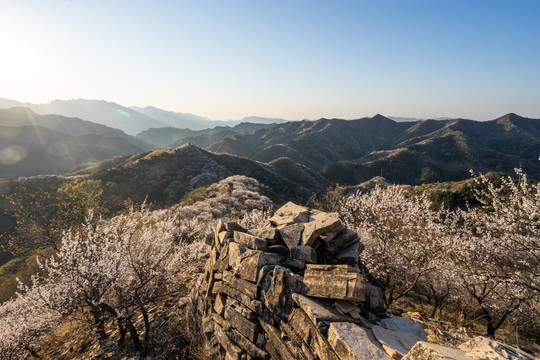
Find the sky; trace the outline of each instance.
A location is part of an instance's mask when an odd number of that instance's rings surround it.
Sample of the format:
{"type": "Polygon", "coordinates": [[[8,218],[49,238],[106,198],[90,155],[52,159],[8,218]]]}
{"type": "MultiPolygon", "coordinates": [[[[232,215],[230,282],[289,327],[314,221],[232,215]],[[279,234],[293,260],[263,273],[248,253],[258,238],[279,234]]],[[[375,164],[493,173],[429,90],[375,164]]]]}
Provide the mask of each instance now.
{"type": "Polygon", "coordinates": [[[34,103],[46,103],[55,99],[102,99],[128,106],[154,106],[173,111],[193,113],[218,120],[239,119],[248,116],[280,117],[290,120],[328,118],[352,119],[378,114],[415,118],[460,117],[487,121],[510,112],[540,119],[540,1],[534,0],[373,0],[337,1],[297,0],[173,0],[169,1],[103,0],[0,0],[0,97],[34,103]]]}

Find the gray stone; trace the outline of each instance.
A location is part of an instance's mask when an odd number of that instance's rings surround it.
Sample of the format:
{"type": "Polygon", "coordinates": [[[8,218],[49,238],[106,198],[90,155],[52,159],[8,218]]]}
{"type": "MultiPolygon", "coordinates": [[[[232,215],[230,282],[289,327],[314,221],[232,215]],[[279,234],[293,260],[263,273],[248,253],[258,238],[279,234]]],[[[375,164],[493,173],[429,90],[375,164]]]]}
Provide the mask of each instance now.
{"type": "Polygon", "coordinates": [[[232,359],[239,360],[241,355],[242,351],[227,335],[224,330],[224,329],[219,326],[215,326],[215,334],[217,339],[221,345],[225,350],[228,356],[232,359]]]}
{"type": "Polygon", "coordinates": [[[338,356],[333,351],[325,337],[320,334],[316,327],[302,309],[297,308],[293,309],[288,319],[288,323],[291,327],[318,357],[322,360],[339,360],[338,356]]]}
{"type": "Polygon", "coordinates": [[[249,320],[256,320],[258,316],[258,314],[257,314],[236,300],[232,298],[228,297],[225,304],[228,305],[245,318],[249,320]]]}
{"type": "MultiPolygon", "coordinates": [[[[262,350],[246,338],[239,332],[234,328],[229,331],[229,335],[231,339],[241,347],[251,358],[256,359],[265,359],[269,354],[262,350]]],[[[265,336],[260,333],[259,332],[258,338],[262,336],[263,340],[265,336]]]]}
{"type": "Polygon", "coordinates": [[[320,210],[314,209],[312,209],[309,216],[308,221],[311,222],[319,220],[324,220],[329,217],[338,218],[339,218],[339,213],[335,212],[325,212],[320,210]]]}
{"type": "Polygon", "coordinates": [[[252,298],[257,298],[258,293],[257,289],[257,285],[242,279],[236,277],[229,271],[224,271],[222,275],[224,282],[229,286],[243,293],[252,298]]]}
{"type": "Polygon", "coordinates": [[[227,231],[234,232],[241,232],[245,233],[248,231],[244,227],[235,222],[228,222],[224,224],[224,226],[227,231]]]}
{"type": "Polygon", "coordinates": [[[355,324],[344,322],[336,322],[329,325],[328,334],[328,341],[332,348],[341,360],[352,360],[391,359],[374,338],[369,329],[365,329],[355,324]]]}
{"type": "Polygon", "coordinates": [[[226,304],[224,312],[224,319],[230,322],[232,326],[236,329],[251,342],[253,343],[257,340],[257,336],[259,332],[259,325],[245,318],[232,307],[226,304]]]}
{"type": "Polygon", "coordinates": [[[401,360],[470,360],[474,359],[468,356],[462,351],[458,349],[452,347],[435,344],[422,341],[418,341],[412,348],[401,360]]]}
{"type": "Polygon", "coordinates": [[[214,309],[217,314],[222,315],[223,315],[224,309],[224,307],[226,303],[227,296],[224,294],[218,294],[214,303],[214,309]]]}
{"type": "Polygon", "coordinates": [[[216,281],[215,277],[214,279],[214,282],[210,292],[210,295],[214,296],[222,292],[221,291],[221,290],[223,282],[221,281],[216,281]]]}
{"type": "Polygon", "coordinates": [[[340,313],[345,314],[355,311],[359,311],[361,310],[358,306],[347,301],[342,300],[338,300],[334,302],[334,306],[340,313]]]}
{"type": "Polygon", "coordinates": [[[262,321],[259,321],[264,331],[266,340],[266,346],[268,351],[271,355],[273,359],[296,359],[281,339],[280,331],[269,324],[262,321]]]}
{"type": "Polygon", "coordinates": [[[341,226],[342,224],[339,218],[330,216],[326,216],[318,220],[310,222],[304,224],[304,230],[302,236],[303,243],[300,245],[312,246],[318,236],[324,233],[333,231],[335,229],[341,226]]]}
{"type": "Polygon", "coordinates": [[[262,315],[262,303],[258,300],[252,299],[252,298],[237,290],[232,288],[225,283],[222,286],[221,292],[238,301],[251,310],[260,315],[262,315]]]}
{"type": "Polygon", "coordinates": [[[298,292],[302,292],[306,290],[301,277],[293,273],[288,269],[280,266],[276,266],[271,273],[267,274],[262,284],[261,291],[261,298],[265,306],[273,313],[284,318],[288,317],[289,314],[293,307],[294,303],[292,298],[292,294],[298,292]]]}
{"type": "Polygon", "coordinates": [[[229,244],[225,243],[222,248],[218,258],[215,263],[214,266],[214,271],[221,273],[222,272],[226,270],[229,266],[229,260],[228,256],[229,252],[229,244]]]}
{"type": "Polygon", "coordinates": [[[278,265],[264,265],[259,271],[256,285],[259,289],[261,287],[265,278],[268,273],[273,272],[274,268],[278,265]]]}
{"type": "Polygon", "coordinates": [[[318,297],[338,299],[364,301],[366,297],[365,288],[366,281],[365,277],[359,270],[347,265],[308,265],[304,275],[304,282],[308,289],[306,295],[318,297]]]}
{"type": "Polygon", "coordinates": [[[358,237],[357,233],[350,229],[346,229],[346,230],[340,233],[330,241],[325,241],[329,238],[323,240],[325,243],[325,247],[328,252],[332,254],[336,254],[341,250],[346,248],[360,241],[359,237],[358,237]]]}
{"type": "Polygon", "coordinates": [[[364,246],[361,242],[357,241],[356,242],[338,252],[336,255],[337,260],[344,262],[355,264],[359,262],[361,253],[364,248],[364,246]]]}
{"type": "Polygon", "coordinates": [[[302,233],[304,228],[304,225],[300,223],[295,223],[284,227],[278,230],[282,239],[290,250],[291,247],[300,245],[302,237],[302,233]]]}
{"type": "Polygon", "coordinates": [[[312,264],[317,262],[317,257],[315,249],[309,246],[294,246],[290,247],[290,254],[291,258],[304,261],[307,263],[312,263],[312,264]]]}
{"type": "Polygon", "coordinates": [[[223,218],[220,218],[217,223],[216,227],[215,228],[215,233],[214,231],[215,236],[214,240],[216,243],[220,241],[219,237],[219,233],[220,233],[225,230],[225,225],[227,222],[227,220],[223,218]]]}
{"type": "Polygon", "coordinates": [[[267,244],[270,245],[276,245],[280,243],[281,238],[279,233],[277,229],[272,227],[267,226],[269,227],[261,227],[250,229],[247,231],[257,237],[267,240],[267,244]]]}
{"type": "Polygon", "coordinates": [[[279,226],[288,225],[294,223],[308,222],[309,216],[309,209],[305,207],[297,205],[291,202],[288,202],[283,206],[275,212],[274,216],[273,216],[268,220],[275,226],[279,226]]]}
{"type": "Polygon", "coordinates": [[[232,239],[234,235],[234,232],[228,231],[223,231],[218,234],[219,239],[219,243],[221,244],[225,244],[226,240],[232,239]]]}
{"type": "Polygon", "coordinates": [[[284,266],[291,269],[292,271],[299,272],[303,271],[306,269],[306,265],[305,261],[296,259],[288,258],[285,262],[284,266]]]}
{"type": "Polygon", "coordinates": [[[229,245],[229,264],[233,270],[234,273],[239,275],[243,279],[253,282],[257,282],[257,275],[259,270],[265,265],[274,265],[279,263],[280,259],[279,255],[255,250],[248,249],[246,246],[231,242],[229,245]]]}
{"type": "Polygon", "coordinates": [[[484,360],[482,359],[497,360],[534,360],[533,356],[513,347],[485,337],[478,336],[460,345],[459,347],[465,354],[473,359],[484,360]]]}
{"type": "Polygon", "coordinates": [[[427,341],[427,335],[425,331],[420,324],[412,320],[401,317],[396,316],[388,318],[382,319],[378,324],[386,329],[394,331],[411,333],[417,337],[422,341],[427,341]]]}
{"type": "Polygon", "coordinates": [[[381,288],[374,285],[368,282],[366,285],[366,309],[373,313],[377,315],[382,315],[386,313],[386,310],[384,302],[384,295],[381,288]]]}
{"type": "Polygon", "coordinates": [[[267,252],[276,254],[283,257],[289,257],[290,252],[288,248],[286,246],[280,245],[270,245],[272,246],[268,246],[266,250],[267,252]]]}
{"type": "Polygon", "coordinates": [[[422,341],[422,339],[415,335],[410,333],[405,332],[401,332],[389,330],[377,325],[373,325],[371,329],[377,340],[383,347],[386,352],[393,358],[405,356],[408,352],[418,341],[422,341]]]}
{"type": "Polygon", "coordinates": [[[337,227],[330,232],[326,232],[326,233],[320,235],[321,239],[326,243],[328,243],[332,240],[338,235],[347,229],[347,227],[346,226],[342,224],[342,225],[337,227]]]}
{"type": "Polygon", "coordinates": [[[292,298],[298,306],[302,308],[308,317],[310,318],[314,325],[318,325],[319,322],[323,321],[334,322],[338,322],[349,321],[350,319],[347,315],[343,314],[339,314],[331,309],[331,305],[325,304],[318,300],[307,297],[300,294],[293,294],[292,298]]]}
{"type": "Polygon", "coordinates": [[[267,241],[264,239],[262,239],[250,234],[236,231],[238,232],[234,232],[234,240],[235,242],[248,247],[255,250],[260,250],[265,251],[267,247],[267,241]]]}
{"type": "Polygon", "coordinates": [[[290,338],[296,350],[301,352],[305,359],[312,360],[317,360],[317,355],[314,353],[309,345],[305,343],[289,324],[283,321],[284,322],[280,322],[280,327],[285,334],[290,338]]]}

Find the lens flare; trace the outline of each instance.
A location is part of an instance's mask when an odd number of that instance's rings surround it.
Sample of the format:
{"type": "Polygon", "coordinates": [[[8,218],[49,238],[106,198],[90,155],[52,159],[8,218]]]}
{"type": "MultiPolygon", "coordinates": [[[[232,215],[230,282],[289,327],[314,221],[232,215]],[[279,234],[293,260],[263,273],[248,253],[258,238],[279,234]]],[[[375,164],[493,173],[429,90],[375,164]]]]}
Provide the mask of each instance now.
{"type": "Polygon", "coordinates": [[[0,150],[0,163],[4,165],[12,165],[22,160],[27,157],[28,153],[23,147],[17,145],[15,146],[11,146],[0,150]]]}
{"type": "Polygon", "coordinates": [[[131,115],[129,113],[122,109],[116,109],[116,112],[125,117],[131,117],[131,115]]]}
{"type": "Polygon", "coordinates": [[[12,137],[17,136],[20,132],[20,128],[18,127],[4,127],[0,129],[0,134],[3,135],[12,137]]]}
{"type": "Polygon", "coordinates": [[[67,146],[62,143],[56,142],[57,143],[50,144],[47,148],[49,154],[54,157],[61,157],[67,155],[69,151],[67,146]]]}

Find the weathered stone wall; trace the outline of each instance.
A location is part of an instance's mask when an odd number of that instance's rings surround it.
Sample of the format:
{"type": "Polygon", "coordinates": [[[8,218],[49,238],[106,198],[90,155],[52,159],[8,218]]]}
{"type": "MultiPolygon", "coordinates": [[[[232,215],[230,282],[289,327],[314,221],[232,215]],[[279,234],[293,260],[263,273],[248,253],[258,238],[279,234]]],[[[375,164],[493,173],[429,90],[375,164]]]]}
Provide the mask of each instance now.
{"type": "Polygon", "coordinates": [[[220,219],[213,235],[208,238],[211,249],[204,273],[190,294],[185,316],[192,327],[204,334],[208,356],[212,359],[301,359],[312,360],[385,359],[404,357],[413,346],[418,351],[409,353],[408,358],[421,360],[423,354],[436,352],[439,348],[428,347],[426,334],[420,325],[408,319],[388,316],[385,308],[381,289],[371,282],[359,257],[364,247],[357,234],[343,225],[336,214],[322,212],[288,203],[277,211],[267,223],[252,229],[246,229],[235,223],[220,219]]]}

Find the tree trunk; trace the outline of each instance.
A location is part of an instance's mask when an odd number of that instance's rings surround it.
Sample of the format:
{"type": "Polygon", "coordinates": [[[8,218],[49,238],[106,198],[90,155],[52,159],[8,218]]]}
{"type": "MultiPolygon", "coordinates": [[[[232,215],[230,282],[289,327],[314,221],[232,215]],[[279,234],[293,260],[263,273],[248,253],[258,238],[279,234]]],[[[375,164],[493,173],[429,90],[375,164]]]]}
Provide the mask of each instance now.
{"type": "Polygon", "coordinates": [[[138,335],[137,331],[132,322],[129,316],[125,320],[126,322],[126,326],[129,332],[133,342],[136,350],[139,354],[145,356],[141,342],[138,335]]]}
{"type": "Polygon", "coordinates": [[[118,344],[123,344],[125,340],[127,330],[125,326],[124,327],[120,319],[117,319],[117,323],[120,336],[119,341],[118,339],[118,344]]]}
{"type": "Polygon", "coordinates": [[[149,340],[150,326],[149,319],[147,311],[138,294],[136,292],[135,297],[138,305],[143,317],[145,329],[144,338],[144,349],[146,353],[148,345],[149,340]]]}

